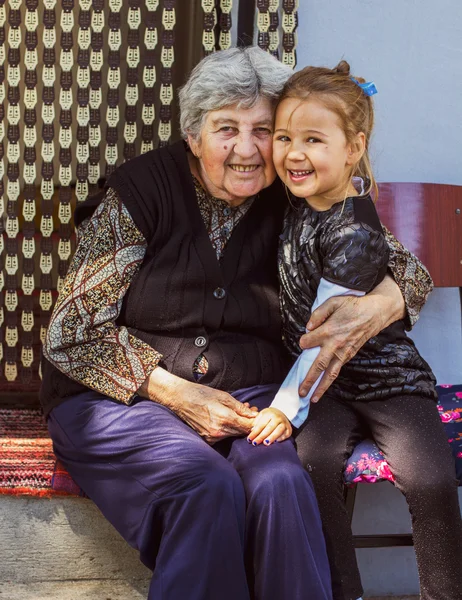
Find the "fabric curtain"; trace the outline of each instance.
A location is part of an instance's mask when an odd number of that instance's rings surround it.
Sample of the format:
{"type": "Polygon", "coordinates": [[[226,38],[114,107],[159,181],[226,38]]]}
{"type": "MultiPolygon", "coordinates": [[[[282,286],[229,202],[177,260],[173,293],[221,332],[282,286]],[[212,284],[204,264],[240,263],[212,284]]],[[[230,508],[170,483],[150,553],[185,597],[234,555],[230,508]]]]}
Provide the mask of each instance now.
{"type": "Polygon", "coordinates": [[[54,301],[63,283],[75,244],[73,217],[75,206],[100,189],[104,181],[121,162],[178,138],[176,92],[196,63],[208,53],[246,43],[255,43],[294,68],[296,63],[297,1],[291,0],[91,0],[0,0],[0,403],[7,403],[13,393],[19,402],[36,397],[40,382],[41,348],[54,301]],[[247,8],[246,14],[241,10],[243,1],[247,8]]]}

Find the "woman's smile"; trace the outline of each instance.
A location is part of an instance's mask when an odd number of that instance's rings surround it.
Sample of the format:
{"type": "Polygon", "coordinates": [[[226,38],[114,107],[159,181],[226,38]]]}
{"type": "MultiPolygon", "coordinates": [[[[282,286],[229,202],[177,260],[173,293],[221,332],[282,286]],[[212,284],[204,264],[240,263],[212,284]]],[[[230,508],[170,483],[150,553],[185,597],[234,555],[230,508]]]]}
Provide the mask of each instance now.
{"type": "Polygon", "coordinates": [[[241,174],[246,174],[253,173],[261,166],[259,165],[246,165],[234,164],[230,164],[229,167],[234,171],[241,174]]]}

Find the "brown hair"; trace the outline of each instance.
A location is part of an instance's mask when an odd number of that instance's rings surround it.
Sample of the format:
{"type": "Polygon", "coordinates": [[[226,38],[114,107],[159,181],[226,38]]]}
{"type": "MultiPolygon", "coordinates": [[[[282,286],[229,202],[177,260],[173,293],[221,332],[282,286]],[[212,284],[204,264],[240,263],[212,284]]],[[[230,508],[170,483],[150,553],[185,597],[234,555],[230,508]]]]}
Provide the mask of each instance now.
{"type": "MultiPolygon", "coordinates": [[[[371,97],[366,95],[353,79],[350,73],[350,65],[343,60],[333,69],[309,66],[293,74],[286,83],[279,99],[279,103],[288,98],[304,100],[312,96],[320,98],[327,108],[333,111],[338,116],[347,141],[352,142],[356,135],[362,131],[365,135],[365,151],[359,162],[354,166],[351,175],[361,177],[368,182],[366,193],[374,192],[374,197],[378,198],[378,188],[372,170],[369,155],[369,145],[374,123],[374,111],[371,97]]],[[[354,77],[360,84],[365,82],[364,78],[354,77]]]]}

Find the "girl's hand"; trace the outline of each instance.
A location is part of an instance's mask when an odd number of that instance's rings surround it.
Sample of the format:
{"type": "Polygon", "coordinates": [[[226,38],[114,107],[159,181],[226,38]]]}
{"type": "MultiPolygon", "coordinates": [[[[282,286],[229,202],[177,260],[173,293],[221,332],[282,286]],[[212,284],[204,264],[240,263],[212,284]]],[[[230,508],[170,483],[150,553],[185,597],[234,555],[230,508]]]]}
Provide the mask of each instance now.
{"type": "Polygon", "coordinates": [[[275,442],[281,442],[289,438],[292,433],[292,425],[283,412],[278,409],[269,407],[260,411],[256,417],[251,432],[246,439],[255,446],[263,443],[268,446],[275,442]]]}

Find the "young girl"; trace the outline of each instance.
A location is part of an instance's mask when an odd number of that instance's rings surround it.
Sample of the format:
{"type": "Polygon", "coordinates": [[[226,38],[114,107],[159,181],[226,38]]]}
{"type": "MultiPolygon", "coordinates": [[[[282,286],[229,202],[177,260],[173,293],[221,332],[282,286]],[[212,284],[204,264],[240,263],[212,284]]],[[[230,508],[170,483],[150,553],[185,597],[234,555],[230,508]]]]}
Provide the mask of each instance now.
{"type": "Polygon", "coordinates": [[[403,320],[396,322],[366,343],[354,358],[344,365],[339,376],[319,402],[312,404],[308,418],[309,397],[299,397],[298,389],[319,349],[300,351],[299,340],[314,309],[331,295],[367,293],[385,277],[389,250],[370,193],[377,188],[370,166],[368,151],[374,116],[371,96],[376,87],[350,75],[349,64],[343,61],[334,69],[308,67],[293,75],[284,88],[276,113],[273,155],[277,173],[292,193],[280,245],[279,266],[285,343],[294,357],[299,357],[271,406],[256,417],[249,441],[267,445],[287,439],[295,426],[300,459],[309,471],[316,489],[330,560],[334,600],[353,600],[361,596],[362,590],[349,521],[343,499],[343,471],[345,462],[356,444],[365,437],[373,437],[385,456],[395,477],[397,487],[406,495],[412,517],[414,544],[419,571],[422,600],[456,600],[462,598],[462,530],[453,460],[436,407],[435,379],[430,369],[406,334],[403,320]]]}

